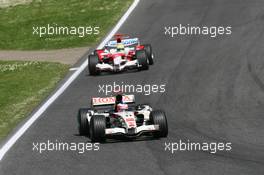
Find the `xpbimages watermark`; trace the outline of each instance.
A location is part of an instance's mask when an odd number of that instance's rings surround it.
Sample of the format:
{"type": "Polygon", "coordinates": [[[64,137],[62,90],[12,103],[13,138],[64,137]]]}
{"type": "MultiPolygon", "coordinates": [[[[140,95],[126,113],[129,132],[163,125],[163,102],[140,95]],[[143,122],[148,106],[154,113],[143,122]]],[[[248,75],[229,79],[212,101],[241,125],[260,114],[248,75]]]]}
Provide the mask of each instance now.
{"type": "Polygon", "coordinates": [[[74,151],[80,154],[82,154],[86,152],[87,151],[99,151],[100,147],[98,146],[101,144],[97,143],[88,143],[84,142],[76,143],[72,142],[70,143],[66,142],[62,142],[57,140],[54,141],[48,140],[45,142],[33,142],[32,145],[32,151],[35,152],[39,153],[50,152],[58,151],[62,152],[69,151],[74,151]]]}
{"type": "Polygon", "coordinates": [[[231,151],[232,149],[232,143],[230,142],[204,142],[200,143],[196,142],[193,142],[189,140],[185,141],[180,140],[177,142],[165,142],[164,146],[164,150],[173,154],[179,151],[203,151],[208,152],[212,154],[223,151],[231,151]]]}
{"type": "Polygon", "coordinates": [[[148,96],[149,95],[153,93],[164,93],[166,90],[166,84],[159,84],[161,85],[153,84],[143,84],[145,85],[139,84],[135,84],[137,85],[131,84],[126,84],[123,82],[119,83],[113,82],[113,84],[106,84],[98,85],[98,92],[107,95],[111,94],[113,92],[133,93],[140,93],[148,96]]]}
{"type": "Polygon", "coordinates": [[[57,35],[71,35],[80,37],[84,37],[87,35],[96,35],[100,34],[100,27],[96,26],[59,26],[56,24],[48,24],[45,26],[33,26],[32,29],[32,34],[35,35],[40,36],[38,37],[57,35]]]}
{"type": "Polygon", "coordinates": [[[198,35],[209,36],[212,38],[214,38],[225,35],[231,35],[232,33],[232,27],[230,26],[192,26],[189,24],[185,25],[179,24],[180,25],[170,26],[165,26],[164,29],[164,33],[165,35],[170,37],[173,38],[177,36],[185,36],[198,35]]]}

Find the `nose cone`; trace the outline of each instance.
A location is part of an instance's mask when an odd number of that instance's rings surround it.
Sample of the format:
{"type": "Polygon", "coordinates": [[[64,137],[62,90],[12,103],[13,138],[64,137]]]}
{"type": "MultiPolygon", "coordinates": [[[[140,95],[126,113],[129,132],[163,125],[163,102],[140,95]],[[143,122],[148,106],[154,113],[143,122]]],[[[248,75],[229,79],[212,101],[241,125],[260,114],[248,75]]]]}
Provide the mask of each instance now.
{"type": "Polygon", "coordinates": [[[119,65],[121,63],[122,59],[122,57],[120,56],[116,56],[114,59],[114,63],[115,65],[119,65]]]}

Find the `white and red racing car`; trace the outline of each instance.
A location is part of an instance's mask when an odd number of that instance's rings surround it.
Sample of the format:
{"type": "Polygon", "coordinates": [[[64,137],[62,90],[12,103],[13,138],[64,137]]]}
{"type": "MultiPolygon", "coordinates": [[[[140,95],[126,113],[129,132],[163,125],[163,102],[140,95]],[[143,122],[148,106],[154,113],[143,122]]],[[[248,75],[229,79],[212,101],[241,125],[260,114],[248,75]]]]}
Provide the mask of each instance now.
{"type": "Polygon", "coordinates": [[[88,66],[90,75],[97,75],[101,72],[119,72],[130,69],[146,70],[154,63],[153,58],[152,48],[150,44],[141,45],[138,38],[130,38],[127,36],[120,34],[115,34],[115,40],[112,40],[107,43],[104,48],[96,50],[88,57],[88,66]]]}
{"type": "Polygon", "coordinates": [[[99,142],[104,141],[109,136],[121,135],[130,138],[135,138],[141,135],[146,134],[151,135],[155,137],[167,137],[168,132],[168,128],[166,116],[164,112],[160,110],[155,111],[148,105],[135,105],[135,99],[134,95],[120,95],[120,94],[114,97],[108,97],[102,98],[100,97],[92,98],[92,108],[83,108],[79,109],[78,116],[79,134],[89,136],[92,142],[99,142]]]}

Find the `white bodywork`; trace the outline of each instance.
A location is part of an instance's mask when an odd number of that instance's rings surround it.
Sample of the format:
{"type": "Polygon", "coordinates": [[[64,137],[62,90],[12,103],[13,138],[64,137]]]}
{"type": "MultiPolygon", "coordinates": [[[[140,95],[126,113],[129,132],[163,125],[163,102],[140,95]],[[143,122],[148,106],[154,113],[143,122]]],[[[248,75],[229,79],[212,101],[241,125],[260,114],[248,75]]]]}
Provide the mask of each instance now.
{"type": "Polygon", "coordinates": [[[144,106],[146,107],[139,111],[137,111],[139,115],[140,114],[144,115],[144,121],[142,126],[137,127],[136,122],[136,118],[134,114],[135,113],[130,111],[126,111],[115,113],[113,114],[120,116],[123,120],[125,124],[125,128],[107,128],[105,131],[106,135],[119,134],[119,133],[123,134],[127,134],[129,129],[134,129],[134,134],[137,134],[143,132],[149,132],[159,130],[159,125],[147,125],[147,121],[149,121],[149,116],[152,109],[148,106],[144,106]]]}
{"type": "MultiPolygon", "coordinates": [[[[135,111],[131,111],[111,112],[113,113],[107,112],[96,112],[92,111],[89,113],[87,113],[87,118],[89,123],[90,121],[92,116],[95,115],[102,115],[106,117],[107,118],[108,117],[117,116],[121,121],[122,119],[122,127],[118,127],[108,128],[105,129],[105,134],[107,135],[120,134],[128,135],[129,134],[129,130],[133,130],[133,131],[132,135],[136,135],[141,133],[144,132],[150,132],[159,130],[159,125],[150,125],[148,124],[150,113],[153,109],[148,105],[140,105],[143,107],[140,109],[135,111]],[[143,116],[144,121],[143,121],[142,125],[137,127],[136,120],[135,112],[139,115],[143,116]]],[[[92,105],[95,106],[107,105],[111,105],[115,104],[115,97],[108,97],[104,98],[96,97],[97,98],[92,98],[92,105]]],[[[128,103],[132,103],[136,100],[135,99],[134,95],[124,95],[123,98],[123,102],[128,103]]]]}

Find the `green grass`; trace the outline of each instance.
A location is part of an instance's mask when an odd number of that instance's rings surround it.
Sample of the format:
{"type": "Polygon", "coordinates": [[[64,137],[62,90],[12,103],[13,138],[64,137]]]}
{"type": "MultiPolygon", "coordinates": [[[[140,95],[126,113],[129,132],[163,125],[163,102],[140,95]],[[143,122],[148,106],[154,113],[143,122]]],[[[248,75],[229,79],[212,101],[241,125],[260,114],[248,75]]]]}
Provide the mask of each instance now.
{"type": "Polygon", "coordinates": [[[11,130],[13,128],[26,116],[52,91],[58,82],[65,75],[68,70],[69,66],[58,63],[40,62],[0,61],[0,140],[6,136],[11,130]]]}
{"type": "Polygon", "coordinates": [[[129,6],[133,0],[66,0],[34,0],[32,3],[5,8],[0,9],[0,49],[4,50],[9,49],[27,50],[52,49],[75,47],[84,46],[89,46],[100,40],[118,20],[129,6]],[[37,35],[33,35],[33,26],[47,26],[48,24],[52,25],[73,27],[86,26],[96,26],[100,27],[100,35],[86,35],[86,37],[78,37],[78,35],[57,35],[40,37],[37,35]]]}

